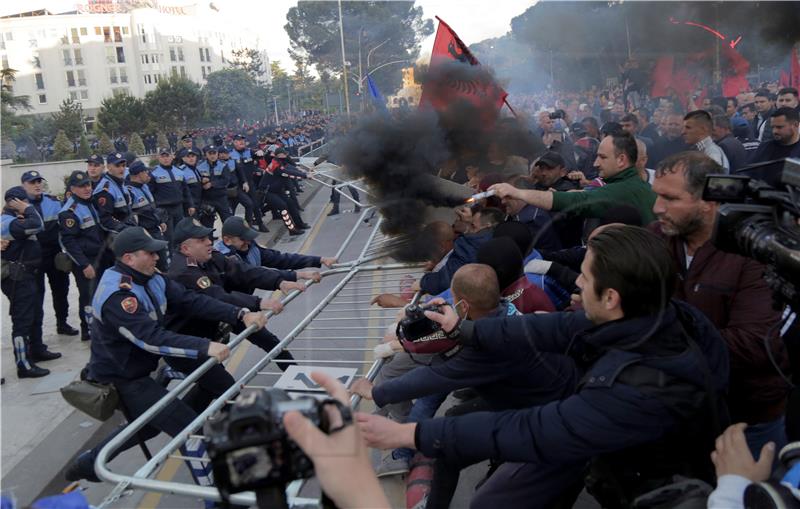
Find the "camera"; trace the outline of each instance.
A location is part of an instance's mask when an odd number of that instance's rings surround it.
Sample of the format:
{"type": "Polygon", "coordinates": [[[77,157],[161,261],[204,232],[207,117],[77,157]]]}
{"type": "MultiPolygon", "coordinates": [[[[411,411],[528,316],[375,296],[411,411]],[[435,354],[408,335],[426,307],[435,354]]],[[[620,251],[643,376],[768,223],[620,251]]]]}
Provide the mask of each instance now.
{"type": "Polygon", "coordinates": [[[440,324],[426,317],[424,311],[433,311],[441,314],[442,307],[438,305],[411,305],[405,308],[405,316],[399,321],[396,332],[398,338],[402,346],[407,353],[416,354],[445,353],[458,346],[458,342],[450,338],[441,328],[440,324]]]}
{"type": "Polygon", "coordinates": [[[306,454],[287,436],[282,419],[287,411],[298,411],[326,433],[336,431],[353,422],[350,409],[333,399],[319,400],[307,396],[293,399],[283,390],[272,388],[242,392],[227,411],[223,411],[210,418],[204,425],[208,453],[212,466],[216,485],[224,502],[232,494],[250,490],[262,491],[274,488],[279,496],[284,496],[285,486],[290,481],[312,477],[314,471],[313,464],[306,454]],[[335,406],[342,416],[342,425],[335,429],[331,429],[326,406],[335,406]]]}
{"type": "Polygon", "coordinates": [[[784,447],[779,454],[780,460],[786,472],[780,482],[769,481],[750,484],[746,489],[744,495],[744,505],[746,509],[787,509],[800,507],[800,467],[800,442],[792,442],[784,447]]]}
{"type": "Polygon", "coordinates": [[[800,159],[786,159],[749,166],[732,175],[708,175],[703,193],[703,200],[720,202],[712,237],[713,244],[720,250],[752,258],[766,265],[765,279],[775,293],[776,299],[797,309],[800,304],[800,291],[794,282],[800,281],[800,198],[800,159]]]}

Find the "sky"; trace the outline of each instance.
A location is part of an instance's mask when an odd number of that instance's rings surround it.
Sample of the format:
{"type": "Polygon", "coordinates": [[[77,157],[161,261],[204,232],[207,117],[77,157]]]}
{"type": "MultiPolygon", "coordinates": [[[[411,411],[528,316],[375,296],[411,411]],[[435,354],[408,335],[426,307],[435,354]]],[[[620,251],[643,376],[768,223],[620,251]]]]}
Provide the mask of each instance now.
{"type": "MultiPolygon", "coordinates": [[[[536,0],[417,0],[416,4],[422,6],[426,18],[432,19],[437,15],[448,23],[466,44],[472,44],[488,38],[498,37],[509,31],[511,19],[525,11],[529,7],[534,4],[536,0]]],[[[250,25],[252,30],[264,31],[264,45],[271,61],[278,60],[285,69],[294,70],[294,65],[288,53],[289,38],[283,27],[286,22],[286,14],[290,8],[297,5],[297,0],[211,0],[221,11],[227,13],[232,11],[243,13],[242,22],[250,25]]],[[[60,12],[74,10],[77,3],[86,3],[86,0],[30,0],[26,5],[25,10],[45,8],[53,12],[60,12]]],[[[20,11],[17,2],[4,1],[0,3],[0,16],[20,11]]],[[[421,54],[428,54],[432,46],[435,33],[434,26],[434,34],[422,42],[421,54]]],[[[177,0],[160,0],[163,5],[183,5],[196,2],[177,0]]]]}

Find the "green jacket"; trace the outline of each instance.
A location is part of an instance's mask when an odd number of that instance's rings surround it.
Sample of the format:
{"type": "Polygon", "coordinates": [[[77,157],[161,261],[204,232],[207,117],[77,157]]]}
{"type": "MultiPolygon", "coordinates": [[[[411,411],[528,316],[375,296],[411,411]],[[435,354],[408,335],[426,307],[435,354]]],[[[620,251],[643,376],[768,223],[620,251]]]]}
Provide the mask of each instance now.
{"type": "Polygon", "coordinates": [[[606,186],[595,189],[581,192],[554,192],[552,210],[568,212],[575,215],[586,217],[601,217],[607,210],[616,206],[627,205],[634,207],[640,212],[643,224],[648,224],[656,219],[652,210],[656,196],[648,183],[643,181],[634,167],[630,167],[612,177],[605,180],[606,186]]]}

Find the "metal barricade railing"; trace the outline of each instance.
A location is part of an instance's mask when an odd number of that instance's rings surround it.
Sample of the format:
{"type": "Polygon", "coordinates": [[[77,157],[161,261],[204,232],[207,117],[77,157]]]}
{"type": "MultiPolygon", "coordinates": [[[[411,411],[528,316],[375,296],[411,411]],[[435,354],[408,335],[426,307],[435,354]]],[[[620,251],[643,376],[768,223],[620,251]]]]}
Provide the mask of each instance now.
{"type": "Polygon", "coordinates": [[[315,140],[305,145],[298,147],[298,156],[307,155],[323,146],[325,142],[325,137],[315,140]]]}
{"type": "MultiPolygon", "coordinates": [[[[377,293],[410,291],[407,284],[421,273],[421,265],[391,262],[379,263],[398,242],[380,233],[381,218],[372,226],[363,220],[371,211],[370,206],[363,211],[335,256],[340,258],[360,232],[372,228],[357,257],[351,261],[336,264],[329,270],[321,272],[323,279],[336,276],[342,277],[328,294],[269,352],[259,360],[227,390],[215,400],[186,427],[130,476],[111,471],[107,461],[111,454],[185,391],[217,362],[212,357],[182,381],[145,413],[131,422],[99,452],[94,468],[100,478],[116,485],[99,507],[107,507],[120,498],[127,490],[134,489],[219,501],[220,497],[216,488],[187,483],[153,479],[167,458],[185,459],[175,452],[190,438],[202,438],[200,431],[204,421],[236,397],[240,389],[268,387],[274,383],[252,383],[257,376],[275,376],[281,373],[265,371],[266,367],[284,362],[274,359],[283,349],[294,343],[291,351],[296,353],[294,362],[300,365],[340,366],[359,367],[356,375],[373,380],[383,365],[383,359],[372,359],[372,349],[382,338],[386,326],[393,321],[398,309],[384,309],[371,306],[372,295],[377,293]],[[341,359],[343,352],[362,353],[362,359],[341,359]],[[302,352],[318,353],[313,359],[303,357],[302,352]],[[323,327],[310,327],[311,324],[327,324],[323,327]],[[318,358],[334,354],[340,354],[333,358],[318,358]],[[317,331],[325,331],[324,336],[317,336],[317,331]],[[360,342],[356,345],[347,344],[353,341],[360,342]],[[359,325],[345,325],[349,321],[359,325]],[[299,344],[309,341],[309,346],[299,344]]],[[[316,504],[319,500],[299,497],[303,481],[295,481],[286,488],[290,505],[316,504]]],[[[231,503],[255,505],[255,494],[250,491],[230,496],[231,503]]],[[[240,333],[228,344],[233,351],[255,330],[254,325],[240,333]]],[[[301,292],[295,290],[282,299],[284,306],[295,299],[301,292]]],[[[360,404],[360,398],[354,395],[350,401],[354,409],[360,404]]],[[[307,289],[314,281],[305,281],[307,289]]]]}

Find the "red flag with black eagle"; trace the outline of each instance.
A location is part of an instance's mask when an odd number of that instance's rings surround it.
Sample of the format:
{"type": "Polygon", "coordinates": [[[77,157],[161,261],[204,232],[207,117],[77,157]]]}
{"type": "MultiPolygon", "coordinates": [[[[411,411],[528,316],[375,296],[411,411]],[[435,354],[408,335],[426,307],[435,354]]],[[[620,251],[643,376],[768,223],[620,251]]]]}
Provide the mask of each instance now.
{"type": "Polygon", "coordinates": [[[439,23],[432,51],[431,58],[420,101],[420,108],[429,107],[441,112],[451,103],[460,99],[467,100],[480,109],[492,105],[498,110],[506,101],[507,93],[495,81],[493,76],[488,70],[481,68],[478,61],[454,31],[442,20],[437,16],[439,23]]]}

